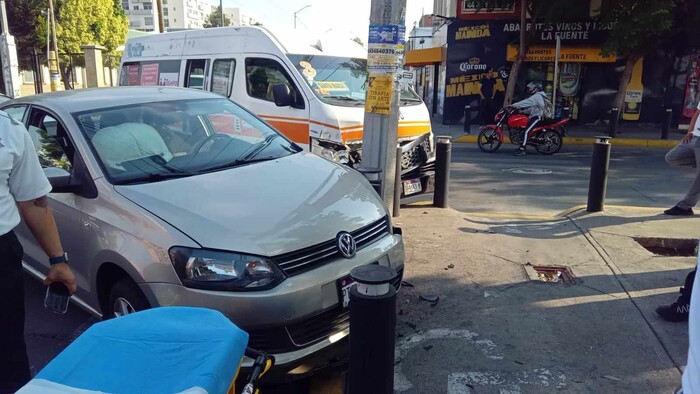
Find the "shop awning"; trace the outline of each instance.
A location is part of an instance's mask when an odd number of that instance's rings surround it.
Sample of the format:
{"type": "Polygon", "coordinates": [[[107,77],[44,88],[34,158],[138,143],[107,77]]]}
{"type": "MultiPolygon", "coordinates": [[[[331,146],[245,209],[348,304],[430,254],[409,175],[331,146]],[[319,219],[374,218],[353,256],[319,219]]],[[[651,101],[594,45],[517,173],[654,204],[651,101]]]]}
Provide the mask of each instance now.
{"type": "MultiPolygon", "coordinates": [[[[559,62],[590,63],[609,63],[617,61],[615,56],[604,57],[600,53],[601,47],[561,47],[559,62]]],[[[527,62],[555,62],[556,47],[540,46],[533,46],[528,49],[525,60],[527,62]]],[[[507,61],[514,61],[518,53],[518,46],[511,44],[507,48],[507,61]]]]}
{"type": "Polygon", "coordinates": [[[442,63],[444,58],[443,54],[444,52],[443,47],[434,47],[432,48],[410,50],[406,52],[405,61],[405,66],[420,66],[433,64],[438,63],[442,63]]]}

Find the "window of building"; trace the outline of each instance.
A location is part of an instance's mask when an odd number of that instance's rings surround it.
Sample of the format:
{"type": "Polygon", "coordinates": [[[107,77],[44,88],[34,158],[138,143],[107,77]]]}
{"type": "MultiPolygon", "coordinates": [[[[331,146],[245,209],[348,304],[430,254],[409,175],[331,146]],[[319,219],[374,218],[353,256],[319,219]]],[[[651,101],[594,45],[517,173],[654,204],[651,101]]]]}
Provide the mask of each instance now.
{"type": "Polygon", "coordinates": [[[144,10],[152,10],[153,8],[152,3],[144,3],[143,6],[144,6],[144,10]]]}
{"type": "Polygon", "coordinates": [[[154,24],[154,18],[150,16],[144,18],[144,24],[148,26],[150,26],[154,24]]]}
{"type": "Polygon", "coordinates": [[[168,8],[164,8],[163,11],[163,15],[166,16],[168,15],[168,8]]]}
{"type": "Polygon", "coordinates": [[[164,27],[169,27],[169,19],[165,18],[167,19],[164,19],[164,27]]]}
{"type": "Polygon", "coordinates": [[[134,5],[134,10],[139,10],[140,8],[140,6],[136,5],[134,5]]]}

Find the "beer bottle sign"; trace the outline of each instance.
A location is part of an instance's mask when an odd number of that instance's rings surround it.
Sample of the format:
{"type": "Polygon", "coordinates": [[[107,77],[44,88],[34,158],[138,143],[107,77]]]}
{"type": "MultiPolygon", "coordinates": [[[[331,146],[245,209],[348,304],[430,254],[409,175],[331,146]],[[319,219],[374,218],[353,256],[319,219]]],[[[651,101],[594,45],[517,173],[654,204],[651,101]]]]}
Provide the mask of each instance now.
{"type": "Polygon", "coordinates": [[[643,92],[642,75],[643,69],[643,58],[640,58],[634,65],[630,81],[627,87],[625,96],[623,113],[622,116],[623,120],[635,121],[640,119],[640,115],[643,92]]]}

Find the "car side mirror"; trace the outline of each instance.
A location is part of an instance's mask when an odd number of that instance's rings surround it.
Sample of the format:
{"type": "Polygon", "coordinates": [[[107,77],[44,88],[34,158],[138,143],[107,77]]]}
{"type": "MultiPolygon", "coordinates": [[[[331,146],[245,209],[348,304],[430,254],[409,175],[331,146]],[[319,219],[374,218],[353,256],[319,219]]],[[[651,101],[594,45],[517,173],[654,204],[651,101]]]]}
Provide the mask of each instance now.
{"type": "Polygon", "coordinates": [[[69,172],[62,168],[54,167],[43,168],[45,174],[49,181],[52,187],[51,193],[77,193],[82,191],[82,182],[76,177],[69,172]]]}
{"type": "Polygon", "coordinates": [[[280,107],[291,106],[293,103],[293,98],[290,91],[289,87],[285,84],[276,84],[272,87],[272,91],[275,104],[280,107]]]}

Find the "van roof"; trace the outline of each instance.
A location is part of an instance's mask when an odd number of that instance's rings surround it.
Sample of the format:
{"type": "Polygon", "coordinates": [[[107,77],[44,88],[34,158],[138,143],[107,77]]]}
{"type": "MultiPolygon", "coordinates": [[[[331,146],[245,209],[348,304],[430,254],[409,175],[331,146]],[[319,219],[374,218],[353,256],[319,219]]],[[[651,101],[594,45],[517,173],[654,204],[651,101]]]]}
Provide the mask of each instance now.
{"type": "Polygon", "coordinates": [[[245,26],[243,27],[225,27],[179,31],[132,38],[127,41],[124,58],[132,59],[138,57],[155,57],[201,55],[244,52],[261,53],[274,53],[280,51],[286,54],[321,55],[347,57],[367,58],[367,49],[347,37],[342,37],[330,34],[319,37],[298,30],[284,31],[271,29],[259,26],[245,26]],[[220,41],[214,45],[212,41],[218,38],[225,40],[226,45],[221,45],[220,41]]]}

